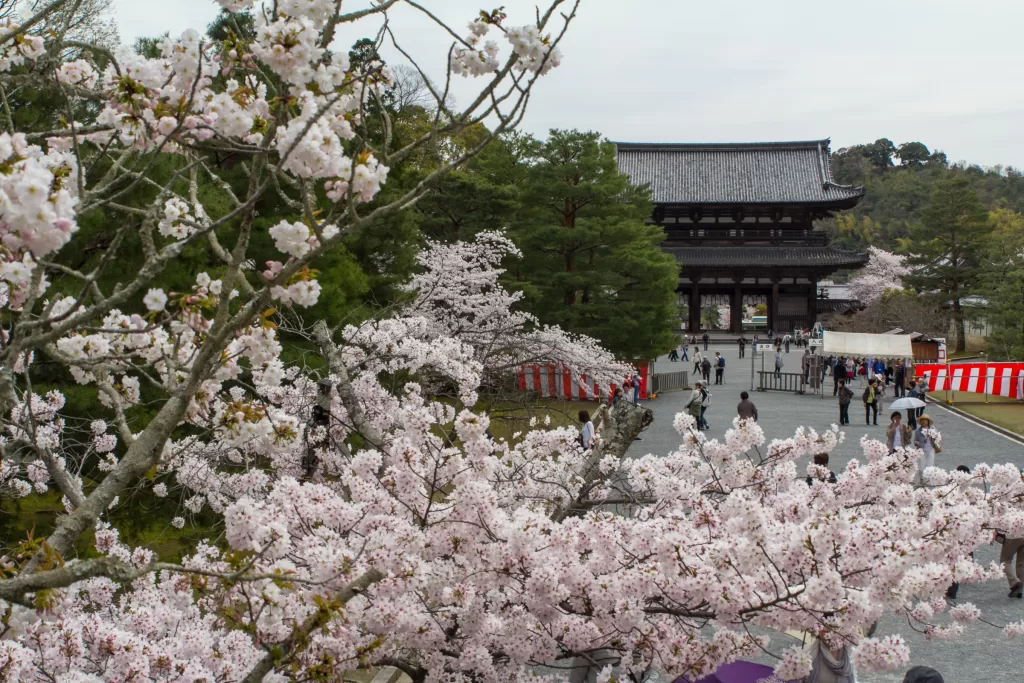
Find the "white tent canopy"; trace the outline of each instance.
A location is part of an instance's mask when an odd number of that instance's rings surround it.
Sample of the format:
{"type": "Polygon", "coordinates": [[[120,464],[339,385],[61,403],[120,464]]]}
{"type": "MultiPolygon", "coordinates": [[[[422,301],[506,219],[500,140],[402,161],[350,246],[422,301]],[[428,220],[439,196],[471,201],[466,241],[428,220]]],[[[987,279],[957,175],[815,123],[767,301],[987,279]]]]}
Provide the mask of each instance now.
{"type": "Polygon", "coordinates": [[[911,335],[889,334],[849,333],[826,331],[823,336],[824,340],[824,353],[840,356],[859,356],[875,358],[913,358],[911,335]]]}

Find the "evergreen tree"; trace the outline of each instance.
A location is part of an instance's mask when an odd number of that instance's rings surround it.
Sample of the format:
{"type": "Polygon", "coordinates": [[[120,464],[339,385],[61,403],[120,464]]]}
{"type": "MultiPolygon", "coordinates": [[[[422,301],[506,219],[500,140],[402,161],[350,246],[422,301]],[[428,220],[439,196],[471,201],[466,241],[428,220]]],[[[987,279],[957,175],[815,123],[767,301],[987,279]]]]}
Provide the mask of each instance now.
{"type": "Polygon", "coordinates": [[[985,315],[993,330],[986,341],[990,356],[995,359],[1016,360],[1024,359],[1024,258],[1024,215],[1002,207],[990,213],[994,232],[987,251],[982,277],[984,297],[987,303],[985,315]]]}
{"type": "Polygon", "coordinates": [[[526,160],[537,142],[532,138],[515,132],[493,142],[463,168],[453,171],[440,181],[437,191],[430,194],[417,203],[421,229],[428,238],[439,240],[471,239],[473,235],[483,230],[506,228],[520,212],[524,182],[531,169],[526,160]]]}
{"type": "Polygon", "coordinates": [[[652,213],[648,189],[634,187],[616,165],[614,148],[596,133],[554,130],[546,141],[533,143],[527,162],[530,166],[523,182],[521,211],[511,225],[511,235],[524,254],[512,271],[526,294],[528,308],[543,322],[597,338],[603,345],[625,359],[652,357],[674,345],[677,320],[675,291],[678,283],[678,265],[659,247],[665,237],[662,228],[644,223],[652,213]]]}
{"type": "Polygon", "coordinates": [[[979,286],[981,271],[981,256],[992,231],[992,225],[984,205],[968,179],[959,174],[944,179],[936,185],[929,205],[923,210],[921,220],[911,228],[910,257],[907,264],[918,267],[906,280],[919,291],[940,293],[951,306],[957,334],[956,351],[961,352],[966,348],[966,329],[963,299],[979,286]]]}

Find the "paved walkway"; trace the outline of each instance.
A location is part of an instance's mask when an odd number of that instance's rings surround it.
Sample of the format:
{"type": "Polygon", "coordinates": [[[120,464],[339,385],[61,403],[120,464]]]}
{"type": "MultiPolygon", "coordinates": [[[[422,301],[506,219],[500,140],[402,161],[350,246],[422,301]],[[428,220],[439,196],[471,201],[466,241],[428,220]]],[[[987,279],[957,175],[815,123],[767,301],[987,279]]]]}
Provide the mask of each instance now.
{"type": "MultiPolygon", "coordinates": [[[[725,385],[711,385],[712,405],[706,416],[710,425],[709,438],[721,438],[731,425],[741,390],[748,390],[759,411],[759,422],[769,438],[787,438],[802,424],[822,431],[838,420],[838,407],[832,395],[831,377],[826,378],[826,397],[788,393],[751,391],[751,359],[749,345],[746,359],[739,359],[736,346],[716,348],[712,345],[708,351],[712,357],[717,349],[726,357],[725,385]]],[[[912,664],[926,664],[939,670],[947,683],[1021,680],[1020,641],[1007,641],[1000,631],[990,626],[970,625],[961,640],[928,642],[900,619],[886,617],[880,622],[878,634],[899,632],[911,646],[912,664]]],[[[1010,462],[1024,469],[1024,445],[962,418],[933,403],[926,409],[943,435],[943,452],[936,457],[936,466],[952,469],[963,463],[971,467],[980,462],[1010,462]]],[[[673,416],[684,409],[690,390],[664,393],[644,404],[655,412],[655,422],[630,449],[629,455],[666,454],[678,446],[679,438],[672,427],[673,416]]],[[[1007,599],[1003,583],[961,586],[960,598],[980,606],[986,619],[1001,626],[1024,618],[1024,601],[1007,599]]],[[[850,413],[852,424],[845,429],[846,439],[832,454],[831,468],[839,472],[851,458],[864,458],[858,443],[863,435],[883,440],[890,410],[880,410],[879,426],[865,426],[859,395],[865,384],[861,380],[853,386],[855,394],[850,413]]],[[[863,683],[901,683],[904,671],[867,675],[857,677],[863,683]]],[[[663,358],[655,363],[655,372],[693,370],[693,362],[670,362],[663,358]]],[[[802,350],[793,349],[786,357],[785,371],[799,372],[802,350]]],[[[977,557],[984,563],[997,561],[999,545],[983,547],[977,557]]],[[[774,651],[789,645],[785,636],[773,637],[774,651]]],[[[765,359],[765,369],[773,364],[773,355],[765,359]]],[[[807,463],[800,462],[797,470],[802,472],[807,463]]],[[[755,367],[760,370],[762,360],[758,356],[755,367]]]]}

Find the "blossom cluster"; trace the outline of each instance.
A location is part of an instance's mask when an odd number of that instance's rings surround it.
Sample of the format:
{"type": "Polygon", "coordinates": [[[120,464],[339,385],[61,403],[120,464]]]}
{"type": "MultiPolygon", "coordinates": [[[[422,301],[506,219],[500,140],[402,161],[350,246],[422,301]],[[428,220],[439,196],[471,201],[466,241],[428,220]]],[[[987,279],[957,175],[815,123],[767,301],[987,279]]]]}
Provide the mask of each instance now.
{"type": "Polygon", "coordinates": [[[857,299],[866,305],[873,303],[879,299],[886,291],[897,291],[903,289],[903,278],[911,273],[911,269],[906,265],[906,257],[899,255],[871,246],[869,250],[869,257],[868,264],[849,283],[852,292],[857,299]]]}
{"type": "Polygon", "coordinates": [[[552,45],[551,37],[544,34],[537,25],[505,28],[502,24],[503,14],[495,13],[479,17],[469,24],[469,36],[463,41],[464,47],[453,48],[450,58],[450,67],[453,73],[466,77],[478,77],[497,72],[501,65],[499,44],[492,40],[485,40],[492,26],[503,32],[516,60],[516,68],[542,75],[560,65],[562,57],[560,50],[552,45]]]}
{"type": "MultiPolygon", "coordinates": [[[[56,151],[44,152],[39,146],[30,144],[22,133],[11,134],[0,132],[0,247],[0,292],[7,305],[17,309],[28,294],[37,259],[49,255],[64,246],[78,229],[74,208],[78,201],[78,189],[74,180],[77,164],[73,155],[56,151]]],[[[45,280],[37,284],[41,291],[46,285],[45,280]]]]}
{"type": "Polygon", "coordinates": [[[20,66],[29,61],[39,58],[45,51],[44,39],[40,36],[23,33],[18,33],[20,25],[8,21],[6,26],[0,27],[0,72],[7,72],[13,67],[20,66]],[[11,35],[15,36],[12,41],[11,35]]]}
{"type": "MultiPolygon", "coordinates": [[[[338,239],[345,218],[376,199],[390,171],[357,136],[366,102],[388,91],[393,76],[385,65],[327,50],[323,27],[339,8],[337,0],[280,0],[271,12],[253,12],[255,39],[207,42],[194,30],[160,41],[156,58],[118,50],[101,71],[86,58],[55,67],[50,75],[70,98],[89,96],[95,116],[34,146],[23,134],[0,133],[0,292],[15,333],[0,329],[1,495],[63,494],[67,529],[85,517],[102,564],[65,555],[40,568],[19,557],[0,557],[0,585],[9,589],[11,574],[71,577],[50,589],[1,603],[0,675],[19,681],[244,680],[269,651],[277,667],[263,681],[341,677],[344,670],[407,660],[433,681],[533,681],[535,666],[578,652],[612,648],[636,674],[652,666],[694,679],[769,645],[748,626],[784,630],[826,626],[822,638],[858,643],[854,657],[866,668],[892,668],[907,659],[899,638],[863,639],[859,633],[886,611],[916,619],[935,637],[951,637],[980,614],[965,604],[945,617],[941,595],[951,581],[980,582],[995,575],[970,557],[995,527],[1024,536],[1024,482],[1012,465],[977,466],[973,474],[936,472],[928,487],[915,486],[920,452],[862,439],[863,454],[832,482],[805,484],[797,463],[838,446],[842,432],[806,429],[769,441],[758,424],[737,420],[722,440],[708,440],[688,414],[675,417],[681,444],[670,452],[626,459],[624,451],[647,414],[623,401],[607,414],[597,448],[583,451],[576,428],[540,425],[501,439],[477,401],[482,390],[506,386],[524,363],[549,363],[603,386],[631,371],[592,339],[567,333],[519,310],[522,295],[501,287],[502,263],[519,251],[499,232],[484,232],[467,242],[425,245],[405,301],[379,317],[337,330],[315,327],[322,363],[314,369],[289,362],[269,302],[312,306],[322,290],[307,262],[338,239]],[[282,257],[258,274],[218,241],[218,219],[189,178],[163,190],[148,208],[122,207],[138,218],[148,272],[108,295],[90,273],[73,295],[53,293],[39,263],[67,245],[77,231],[76,209],[90,200],[79,148],[117,150],[122,159],[167,153],[199,173],[205,153],[263,154],[286,185],[325,190],[331,218],[318,222],[315,212],[278,221],[267,233],[282,257]],[[176,568],[153,571],[154,552],[124,543],[108,512],[147,494],[180,505],[169,525],[183,529],[199,514],[218,516],[219,548],[203,543],[176,568]],[[61,391],[31,389],[37,349],[98,396],[88,421],[70,418],[61,391]],[[153,282],[156,266],[209,243],[211,268],[184,285],[153,282]],[[85,487],[84,472],[102,483],[85,487]]],[[[562,59],[544,26],[505,27],[502,12],[476,20],[450,67],[459,74],[500,72],[489,30],[506,34],[519,89],[562,59]]],[[[30,35],[6,43],[0,69],[40,56],[44,46],[30,35]]],[[[806,658],[787,651],[778,673],[806,672],[806,658]]],[[[219,0],[229,12],[256,8],[254,0],[219,0]]],[[[225,225],[254,205],[238,199],[225,225]]]]}

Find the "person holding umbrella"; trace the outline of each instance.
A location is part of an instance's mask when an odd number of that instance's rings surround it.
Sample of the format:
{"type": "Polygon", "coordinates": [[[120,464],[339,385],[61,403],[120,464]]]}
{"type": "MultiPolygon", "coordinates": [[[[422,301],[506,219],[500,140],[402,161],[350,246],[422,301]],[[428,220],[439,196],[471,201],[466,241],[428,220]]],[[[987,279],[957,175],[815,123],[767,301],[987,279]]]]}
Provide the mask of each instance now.
{"type": "Polygon", "coordinates": [[[916,430],[918,426],[917,421],[917,414],[919,410],[923,410],[926,404],[920,399],[915,396],[915,390],[912,384],[910,395],[894,400],[889,406],[891,410],[906,410],[908,419],[907,426],[912,430],[916,430]]]}
{"type": "Polygon", "coordinates": [[[897,449],[906,448],[910,445],[912,437],[912,432],[909,426],[902,424],[902,413],[896,409],[891,415],[889,427],[887,429],[887,443],[890,453],[894,453],[897,449]]]}

